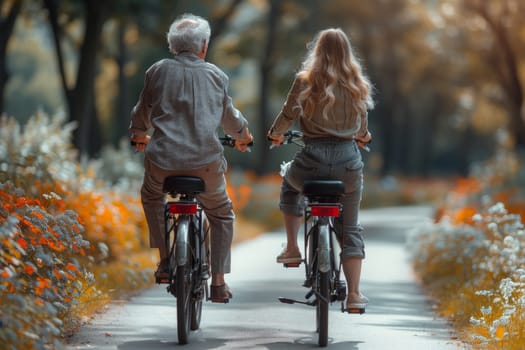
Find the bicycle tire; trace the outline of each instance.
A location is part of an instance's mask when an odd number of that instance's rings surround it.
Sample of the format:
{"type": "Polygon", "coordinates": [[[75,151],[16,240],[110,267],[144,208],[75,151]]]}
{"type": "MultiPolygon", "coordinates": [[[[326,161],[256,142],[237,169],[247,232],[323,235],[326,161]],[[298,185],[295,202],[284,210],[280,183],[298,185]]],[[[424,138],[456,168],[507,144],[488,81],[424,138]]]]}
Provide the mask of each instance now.
{"type": "MultiPolygon", "coordinates": [[[[200,298],[193,298],[191,305],[192,312],[191,313],[191,321],[190,328],[191,330],[195,330],[199,329],[202,315],[202,312],[203,298],[199,297],[200,298]]],[[[201,288],[203,288],[201,293],[204,293],[204,288],[206,288],[205,283],[203,280],[201,288]]]]}
{"type": "Polygon", "coordinates": [[[317,284],[317,291],[319,294],[317,301],[317,314],[318,336],[318,345],[322,347],[327,346],[328,340],[328,326],[329,304],[329,272],[319,272],[319,280],[317,284]]]}
{"type": "Polygon", "coordinates": [[[328,318],[330,294],[330,276],[331,272],[329,267],[327,272],[323,267],[330,266],[329,243],[329,232],[328,225],[322,223],[318,228],[319,237],[318,242],[318,254],[316,290],[317,298],[316,313],[318,333],[318,345],[322,347],[327,346],[328,338],[328,318]]]}
{"type": "MultiPolygon", "coordinates": [[[[192,259],[191,250],[189,242],[183,243],[177,240],[177,244],[184,244],[186,247],[177,247],[177,251],[181,253],[184,248],[186,255],[185,263],[177,266],[175,280],[176,285],[177,315],[177,329],[179,344],[187,344],[190,330],[190,326],[192,318],[192,309],[191,305],[192,293],[192,259]]],[[[189,238],[189,232],[181,232],[184,230],[188,231],[189,227],[187,219],[181,219],[177,229],[177,237],[187,234],[189,238]]]]}
{"type": "Polygon", "coordinates": [[[191,318],[190,329],[193,331],[199,329],[202,315],[202,310],[203,300],[205,296],[205,292],[207,288],[207,281],[202,279],[202,271],[201,271],[203,262],[202,259],[207,259],[206,251],[207,247],[202,245],[200,239],[195,239],[198,237],[197,233],[202,234],[204,231],[203,221],[202,218],[198,229],[195,225],[191,225],[190,240],[192,242],[192,246],[196,248],[201,245],[195,255],[200,256],[201,264],[200,275],[194,277],[195,279],[199,278],[198,287],[192,295],[191,302],[191,318]],[[200,251],[204,248],[204,254],[200,251]],[[195,232],[200,229],[202,232],[195,232]]]}

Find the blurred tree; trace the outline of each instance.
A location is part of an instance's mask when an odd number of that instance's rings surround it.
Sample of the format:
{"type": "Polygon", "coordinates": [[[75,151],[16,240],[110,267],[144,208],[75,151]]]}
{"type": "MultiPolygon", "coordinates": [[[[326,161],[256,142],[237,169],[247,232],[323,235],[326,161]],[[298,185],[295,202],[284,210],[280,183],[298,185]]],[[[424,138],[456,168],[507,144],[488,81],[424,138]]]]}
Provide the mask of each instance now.
{"type": "MultiPolygon", "coordinates": [[[[117,28],[114,32],[115,49],[111,56],[116,62],[118,69],[118,89],[115,116],[111,126],[112,132],[112,141],[116,146],[122,137],[127,136],[127,130],[131,108],[138,97],[138,92],[130,90],[130,74],[126,68],[132,63],[137,61],[137,57],[131,57],[130,52],[137,53],[131,48],[139,41],[135,34],[138,26],[141,40],[145,46],[155,46],[159,56],[143,60],[146,67],[150,65],[157,59],[162,58],[168,55],[165,33],[175,18],[185,12],[191,12],[206,17],[210,22],[212,33],[210,40],[209,51],[212,52],[215,41],[225,32],[230,19],[234,15],[237,8],[245,0],[234,0],[225,4],[219,4],[213,1],[204,1],[200,3],[183,1],[162,0],[147,2],[137,1],[119,1],[116,12],[117,28]],[[131,35],[135,39],[125,39],[131,35]]],[[[133,73],[143,77],[143,71],[133,70],[133,73]]],[[[145,48],[141,44],[141,49],[145,48]]]]}
{"type": "Polygon", "coordinates": [[[13,32],[14,26],[22,7],[22,1],[17,0],[9,1],[0,0],[0,113],[4,112],[4,100],[5,90],[9,77],[7,69],[7,46],[13,32]]]}
{"type": "Polygon", "coordinates": [[[525,46],[524,42],[525,22],[525,2],[517,0],[503,0],[495,1],[473,0],[448,0],[440,4],[441,15],[458,31],[450,33],[457,39],[449,42],[455,50],[462,53],[466,59],[464,66],[468,73],[474,91],[478,100],[484,100],[506,111],[508,118],[507,128],[512,136],[516,145],[525,148],[525,120],[524,89],[520,70],[525,61],[525,46]]]}
{"type": "MultiPolygon", "coordinates": [[[[279,0],[269,0],[269,8],[267,16],[266,35],[265,43],[260,64],[260,80],[259,121],[258,132],[255,136],[260,143],[264,143],[266,139],[266,134],[271,122],[269,119],[269,104],[270,82],[273,68],[277,62],[275,53],[276,49],[278,29],[277,27],[281,14],[283,1],[279,0]]],[[[258,173],[266,173],[270,156],[267,147],[258,147],[261,152],[257,168],[258,173]]]]}
{"type": "Polygon", "coordinates": [[[103,26],[110,14],[111,2],[101,2],[94,0],[86,0],[63,3],[57,0],[43,0],[44,7],[47,9],[52,30],[59,72],[67,104],[70,120],[77,122],[78,126],[74,134],[74,143],[81,155],[92,155],[99,151],[102,145],[100,125],[97,113],[94,84],[98,69],[97,56],[100,51],[103,26]],[[77,51],[78,57],[75,79],[68,79],[64,54],[63,41],[69,38],[71,26],[77,26],[79,21],[83,27],[83,33],[77,42],[73,42],[73,49],[77,51]]]}
{"type": "Polygon", "coordinates": [[[379,174],[383,176],[394,173],[413,174],[430,174],[438,153],[444,151],[437,148],[441,126],[446,124],[449,133],[452,126],[448,116],[456,109],[455,94],[449,87],[449,78],[453,76],[453,67],[445,53],[437,47],[434,38],[435,25],[431,21],[431,16],[423,2],[405,0],[354,2],[341,1],[330,1],[325,8],[326,16],[332,20],[332,25],[342,26],[349,34],[358,56],[363,58],[363,65],[375,88],[376,109],[370,112],[369,119],[374,138],[374,149],[380,148],[382,160],[379,174]]]}
{"type": "MultiPolygon", "coordinates": [[[[43,6],[52,29],[58,69],[71,120],[77,120],[79,127],[74,141],[83,153],[95,154],[99,146],[109,140],[115,145],[127,132],[130,111],[143,85],[143,72],[155,61],[169,56],[164,34],[175,17],[184,12],[192,12],[208,18],[212,27],[212,41],[207,59],[223,68],[230,76],[234,98],[251,121],[252,130],[256,138],[256,157],[243,157],[237,164],[244,166],[250,163],[261,173],[272,171],[296,150],[284,147],[269,153],[265,138],[269,125],[282,106],[285,96],[306,52],[305,46],[319,30],[328,27],[341,27],[348,33],[358,56],[363,58],[363,66],[375,87],[376,109],[370,112],[371,129],[374,135],[373,156],[381,155],[379,174],[430,174],[436,171],[465,170],[474,153],[479,152],[480,130],[490,131],[500,119],[501,110],[512,110],[518,115],[521,85],[517,75],[524,51],[521,42],[523,20],[509,13],[520,13],[524,6],[520,2],[506,0],[490,5],[474,0],[446,0],[438,2],[430,0],[370,0],[366,2],[307,0],[232,0],[226,1],[196,0],[117,0],[106,2],[87,0],[25,0],[43,6]],[[501,49],[495,44],[506,35],[509,50],[501,49]],[[502,31],[490,30],[488,19],[501,26],[502,31]],[[458,21],[465,13],[479,13],[466,21],[458,21]],[[498,63],[491,66],[498,69],[487,69],[489,60],[498,63]],[[480,14],[479,6],[486,9],[485,18],[480,14]],[[449,16],[439,15],[448,8],[449,16]],[[497,119],[487,114],[497,112],[497,119]],[[503,3],[509,4],[505,13],[503,3]]],[[[6,19],[13,1],[3,1],[1,9],[2,21],[6,19]]],[[[17,73],[24,62],[16,60],[17,73]]]]}

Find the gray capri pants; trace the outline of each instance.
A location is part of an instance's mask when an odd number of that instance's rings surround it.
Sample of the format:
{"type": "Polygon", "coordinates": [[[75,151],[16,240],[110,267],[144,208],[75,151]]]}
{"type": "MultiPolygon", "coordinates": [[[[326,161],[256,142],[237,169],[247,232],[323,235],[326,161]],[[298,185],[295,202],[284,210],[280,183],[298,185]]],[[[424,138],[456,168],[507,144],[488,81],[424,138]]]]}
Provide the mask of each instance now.
{"type": "Polygon", "coordinates": [[[231,272],[231,246],[233,235],[233,225],[235,217],[231,201],[226,191],[226,182],[224,174],[227,169],[227,163],[224,157],[203,167],[190,170],[167,170],[157,167],[146,156],[144,163],[145,167],[144,180],[141,190],[141,199],[150,234],[150,248],[159,248],[164,243],[165,227],[164,215],[165,195],[162,190],[164,179],[168,176],[175,175],[196,176],[202,178],[205,183],[205,191],[197,196],[210,224],[210,248],[211,272],[221,274],[231,272]]]}
{"type": "Polygon", "coordinates": [[[342,198],[343,214],[334,220],[335,229],[342,246],[341,259],[352,257],[365,258],[364,243],[362,234],[363,230],[358,221],[358,215],[363,187],[363,164],[361,154],[355,141],[335,138],[312,138],[305,140],[305,147],[297,153],[286,173],[282,183],[280,201],[280,208],[283,213],[298,216],[303,216],[305,206],[304,197],[301,192],[305,180],[314,179],[323,179],[342,180],[345,185],[345,192],[342,198]]]}

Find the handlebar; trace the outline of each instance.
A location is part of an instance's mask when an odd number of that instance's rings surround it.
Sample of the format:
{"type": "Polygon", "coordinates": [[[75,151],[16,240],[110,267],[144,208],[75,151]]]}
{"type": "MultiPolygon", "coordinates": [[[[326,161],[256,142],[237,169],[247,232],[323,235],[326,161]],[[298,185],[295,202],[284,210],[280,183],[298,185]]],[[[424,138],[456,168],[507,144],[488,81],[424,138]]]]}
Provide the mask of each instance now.
{"type": "MultiPolygon", "coordinates": [[[[222,145],[225,146],[227,146],[233,148],[235,147],[236,139],[227,134],[223,137],[219,137],[219,141],[220,140],[222,145]]],[[[247,151],[250,152],[251,152],[251,148],[254,144],[254,142],[252,141],[246,146],[248,146],[247,151]]]]}
{"type": "MultiPolygon", "coordinates": [[[[301,147],[304,147],[303,134],[301,131],[295,130],[291,130],[287,131],[283,134],[284,138],[283,142],[280,144],[294,144],[301,147]]],[[[275,146],[274,144],[270,144],[270,149],[274,148],[275,146]]],[[[271,141],[270,137],[268,139],[271,141]]]]}
{"type": "MultiPolygon", "coordinates": [[[[287,131],[283,134],[284,138],[283,142],[280,144],[294,144],[304,148],[303,134],[301,131],[295,130],[290,130],[288,131],[287,131]]],[[[361,141],[359,145],[359,140],[355,139],[355,140],[362,149],[368,152],[370,151],[370,149],[367,145],[371,143],[371,139],[370,141],[366,143],[362,142],[361,141]]],[[[274,148],[275,146],[274,144],[270,144],[270,149],[274,148]]],[[[270,137],[268,139],[271,141],[270,137]]]]}
{"type": "MultiPolygon", "coordinates": [[[[219,137],[219,141],[220,140],[222,145],[225,146],[227,146],[233,148],[235,147],[236,139],[227,134],[223,137],[219,137]]],[[[252,140],[247,146],[248,146],[247,152],[251,152],[251,148],[253,145],[254,144],[252,140]]],[[[132,141],[130,141],[130,145],[133,146],[139,145],[145,143],[139,143],[132,141]]]]}

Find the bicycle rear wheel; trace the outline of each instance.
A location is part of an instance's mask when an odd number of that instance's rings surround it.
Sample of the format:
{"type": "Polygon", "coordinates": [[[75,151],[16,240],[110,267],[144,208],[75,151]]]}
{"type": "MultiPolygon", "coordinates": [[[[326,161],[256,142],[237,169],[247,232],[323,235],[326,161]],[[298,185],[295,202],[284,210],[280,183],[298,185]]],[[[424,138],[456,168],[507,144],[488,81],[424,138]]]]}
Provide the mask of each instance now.
{"type": "MultiPolygon", "coordinates": [[[[176,271],[176,288],[177,310],[177,327],[179,344],[187,344],[190,330],[190,326],[192,318],[192,309],[191,305],[192,293],[192,256],[189,241],[176,243],[182,244],[186,247],[177,247],[177,251],[181,253],[184,248],[186,256],[185,263],[177,266],[176,271]]],[[[189,230],[188,221],[179,223],[178,231],[177,234],[178,236],[187,234],[190,238],[189,232],[181,232],[181,230],[189,230]]]]}
{"type": "Polygon", "coordinates": [[[201,320],[202,310],[203,301],[205,288],[207,288],[206,283],[207,282],[203,281],[201,287],[201,292],[200,290],[199,295],[198,297],[194,297],[191,302],[191,310],[192,308],[191,317],[191,330],[195,330],[199,329],[201,320]],[[202,298],[200,294],[200,293],[202,293],[202,298]]]}
{"type": "Polygon", "coordinates": [[[330,266],[328,225],[321,224],[319,227],[318,254],[316,289],[317,298],[316,313],[318,336],[318,345],[323,347],[327,346],[328,340],[328,317],[330,297],[330,272],[329,264],[330,266]]]}
{"type": "Polygon", "coordinates": [[[207,267],[207,245],[204,240],[201,243],[200,239],[204,239],[205,236],[198,238],[198,234],[207,233],[207,220],[201,219],[199,225],[201,232],[194,232],[200,230],[194,225],[192,225],[192,232],[190,232],[190,239],[195,247],[199,246],[199,253],[195,254],[200,257],[200,275],[194,277],[195,279],[199,278],[200,279],[198,287],[192,295],[191,302],[191,307],[192,311],[191,318],[191,324],[190,326],[191,330],[195,330],[199,329],[201,320],[203,300],[204,300],[207,288],[207,280],[203,278],[204,271],[202,270],[207,267]]]}
{"type": "Polygon", "coordinates": [[[328,323],[329,301],[329,272],[319,272],[319,278],[317,286],[317,291],[319,294],[317,300],[316,310],[317,318],[318,340],[318,345],[322,347],[327,346],[328,340],[328,323]]]}

